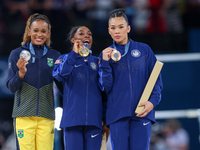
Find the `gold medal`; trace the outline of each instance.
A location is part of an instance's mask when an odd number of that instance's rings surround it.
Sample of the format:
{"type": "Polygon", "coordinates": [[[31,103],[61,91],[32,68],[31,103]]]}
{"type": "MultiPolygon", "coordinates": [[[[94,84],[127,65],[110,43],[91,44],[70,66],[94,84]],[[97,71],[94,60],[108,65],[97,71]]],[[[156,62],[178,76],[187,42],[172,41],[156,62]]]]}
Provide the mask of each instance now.
{"type": "Polygon", "coordinates": [[[121,53],[119,51],[115,50],[113,52],[112,50],[111,56],[112,60],[117,61],[119,61],[121,58],[121,53]]]}
{"type": "Polygon", "coordinates": [[[89,55],[89,49],[86,47],[82,48],[79,48],[79,54],[83,57],[85,57],[89,55]]]}

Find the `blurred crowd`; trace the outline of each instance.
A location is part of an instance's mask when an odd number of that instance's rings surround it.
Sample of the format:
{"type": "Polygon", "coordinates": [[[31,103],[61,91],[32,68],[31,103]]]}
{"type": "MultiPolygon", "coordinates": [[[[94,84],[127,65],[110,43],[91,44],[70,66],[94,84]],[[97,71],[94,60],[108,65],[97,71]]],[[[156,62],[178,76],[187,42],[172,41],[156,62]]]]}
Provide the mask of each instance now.
{"type": "Polygon", "coordinates": [[[66,42],[67,35],[71,27],[75,25],[85,25],[89,27],[93,34],[95,42],[94,45],[95,52],[99,54],[103,48],[111,44],[111,40],[107,32],[107,24],[109,13],[116,8],[124,8],[128,17],[132,29],[130,35],[135,40],[149,44],[155,52],[184,52],[188,51],[187,38],[187,33],[190,28],[199,28],[200,24],[198,18],[200,15],[200,0],[0,0],[0,55],[9,55],[10,51],[20,45],[21,43],[26,21],[29,16],[34,13],[41,13],[47,15],[50,19],[52,26],[52,47],[58,50],[62,53],[69,51],[69,43],[66,42]]]}
{"type": "Polygon", "coordinates": [[[184,128],[181,123],[180,120],[176,119],[169,119],[162,123],[157,123],[153,126],[152,127],[151,141],[150,150],[189,150],[190,138],[188,133],[184,128]]]}

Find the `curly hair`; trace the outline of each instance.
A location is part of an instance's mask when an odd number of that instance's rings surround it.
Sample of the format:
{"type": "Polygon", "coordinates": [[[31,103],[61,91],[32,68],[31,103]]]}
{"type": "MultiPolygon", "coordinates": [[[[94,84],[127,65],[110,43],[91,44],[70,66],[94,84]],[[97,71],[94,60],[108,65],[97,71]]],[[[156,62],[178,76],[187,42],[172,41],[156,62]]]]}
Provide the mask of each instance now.
{"type": "Polygon", "coordinates": [[[40,20],[45,21],[48,25],[49,36],[46,41],[45,43],[49,46],[50,46],[51,39],[50,41],[51,33],[51,27],[50,22],[47,16],[40,14],[36,13],[32,15],[28,18],[28,19],[27,21],[25,30],[23,38],[23,43],[22,41],[21,45],[24,45],[24,43],[29,42],[31,42],[31,38],[28,34],[29,30],[30,29],[32,24],[34,21],[38,21],[40,20]]]}

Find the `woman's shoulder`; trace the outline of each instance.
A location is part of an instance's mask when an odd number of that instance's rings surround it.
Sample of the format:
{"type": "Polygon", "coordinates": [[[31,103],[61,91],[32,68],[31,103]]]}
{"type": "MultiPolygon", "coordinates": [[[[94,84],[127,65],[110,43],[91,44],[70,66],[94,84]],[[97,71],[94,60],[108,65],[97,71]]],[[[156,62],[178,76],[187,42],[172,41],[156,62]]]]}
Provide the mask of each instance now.
{"type": "Polygon", "coordinates": [[[139,51],[143,53],[150,54],[148,53],[153,53],[153,52],[150,46],[147,44],[146,43],[133,41],[132,44],[133,42],[132,47],[133,49],[137,49],[139,51]]]}
{"type": "Polygon", "coordinates": [[[61,55],[59,51],[50,47],[48,47],[48,51],[52,52],[53,53],[59,53],[61,55]]]}
{"type": "Polygon", "coordinates": [[[24,49],[21,45],[20,47],[18,47],[12,50],[10,54],[11,55],[15,54],[19,54],[22,50],[26,50],[28,49],[24,49]]]}
{"type": "Polygon", "coordinates": [[[50,55],[55,57],[58,58],[61,54],[59,51],[51,48],[50,49],[49,47],[48,52],[50,55]]]}
{"type": "Polygon", "coordinates": [[[150,48],[150,46],[148,44],[141,42],[131,40],[131,43],[132,41],[133,45],[137,45],[142,48],[150,48]]]}

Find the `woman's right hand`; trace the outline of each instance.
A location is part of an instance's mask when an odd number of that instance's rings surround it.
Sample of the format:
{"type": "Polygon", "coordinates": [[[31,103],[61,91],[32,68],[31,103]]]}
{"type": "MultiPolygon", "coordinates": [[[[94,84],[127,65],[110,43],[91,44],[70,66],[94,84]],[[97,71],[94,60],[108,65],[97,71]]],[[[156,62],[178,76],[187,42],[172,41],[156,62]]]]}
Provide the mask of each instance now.
{"type": "Polygon", "coordinates": [[[111,54],[114,49],[110,47],[107,48],[102,51],[102,56],[103,60],[107,61],[110,60],[111,56],[111,54]]]}
{"type": "Polygon", "coordinates": [[[73,51],[78,54],[79,52],[79,48],[84,48],[84,46],[81,40],[75,40],[74,43],[73,47],[73,51]]]}
{"type": "Polygon", "coordinates": [[[106,143],[108,139],[108,137],[110,134],[110,129],[105,125],[103,125],[102,130],[103,128],[102,133],[102,137],[105,133],[106,135],[106,143]]]}
{"type": "Polygon", "coordinates": [[[27,71],[26,65],[29,63],[25,60],[26,59],[22,57],[18,60],[17,65],[17,66],[19,69],[18,73],[19,77],[23,79],[25,75],[25,74],[27,71]]]}

